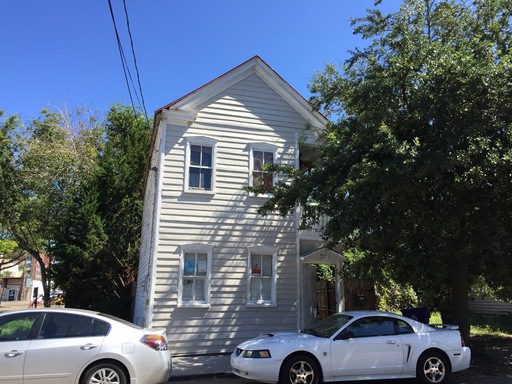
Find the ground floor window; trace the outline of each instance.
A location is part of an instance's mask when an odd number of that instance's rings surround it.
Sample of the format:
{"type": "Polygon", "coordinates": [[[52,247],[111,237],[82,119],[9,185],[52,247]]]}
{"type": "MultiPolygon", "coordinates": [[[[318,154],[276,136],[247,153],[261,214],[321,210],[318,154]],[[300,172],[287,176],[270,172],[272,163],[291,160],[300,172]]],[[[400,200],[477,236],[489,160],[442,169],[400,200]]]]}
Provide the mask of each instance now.
{"type": "Polygon", "coordinates": [[[248,268],[248,304],[253,305],[275,305],[276,301],[276,254],[275,249],[267,247],[252,247],[249,249],[248,268]]]}
{"type": "Polygon", "coordinates": [[[211,272],[211,261],[212,247],[207,245],[195,244],[181,246],[182,252],[180,274],[179,301],[181,305],[193,306],[208,305],[209,303],[210,278],[211,272]]]}

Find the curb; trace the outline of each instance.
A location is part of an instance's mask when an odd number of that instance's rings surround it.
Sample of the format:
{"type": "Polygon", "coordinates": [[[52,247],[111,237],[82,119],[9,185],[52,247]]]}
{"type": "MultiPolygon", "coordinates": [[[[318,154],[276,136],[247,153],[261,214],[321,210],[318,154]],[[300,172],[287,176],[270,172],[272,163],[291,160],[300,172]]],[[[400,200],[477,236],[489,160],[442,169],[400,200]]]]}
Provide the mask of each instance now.
{"type": "Polygon", "coordinates": [[[172,383],[174,381],[191,381],[208,378],[217,379],[229,378],[233,378],[236,377],[233,373],[229,372],[219,372],[217,373],[209,373],[189,375],[183,375],[171,376],[168,381],[168,383],[172,383]]]}

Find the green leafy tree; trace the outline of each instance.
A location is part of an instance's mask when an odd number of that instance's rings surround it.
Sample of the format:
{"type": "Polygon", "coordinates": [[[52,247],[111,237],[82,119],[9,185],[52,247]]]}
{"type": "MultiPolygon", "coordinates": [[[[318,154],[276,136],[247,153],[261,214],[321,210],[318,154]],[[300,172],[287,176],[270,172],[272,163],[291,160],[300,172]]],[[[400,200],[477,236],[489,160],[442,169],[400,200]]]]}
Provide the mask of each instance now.
{"type": "Polygon", "coordinates": [[[325,229],[325,236],[350,254],[359,256],[348,262],[356,269],[377,279],[385,275],[399,283],[413,287],[423,302],[429,299],[430,305],[450,309],[464,336],[470,335],[467,299],[470,284],[482,275],[500,297],[511,298],[512,258],[512,55],[511,0],[477,0],[466,2],[443,0],[405,0],[399,11],[386,15],[372,9],[366,17],[354,21],[355,31],[370,42],[365,48],[355,50],[340,71],[331,65],[312,82],[313,102],[325,113],[337,119],[323,132],[323,149],[320,161],[311,170],[287,172],[292,182],[274,187],[273,196],[262,208],[261,212],[290,212],[298,203],[304,207],[303,225],[312,225],[322,214],[330,217],[325,229]]]}
{"type": "Polygon", "coordinates": [[[66,305],[104,311],[127,319],[131,318],[131,304],[138,262],[143,203],[143,182],[149,150],[151,131],[150,126],[142,114],[134,114],[130,107],[114,106],[108,114],[105,126],[105,141],[96,170],[93,175],[76,195],[69,199],[57,239],[56,250],[55,279],[66,292],[66,305]]]}
{"type": "Polygon", "coordinates": [[[44,110],[39,118],[30,122],[27,126],[22,125],[18,118],[9,118],[2,123],[2,175],[7,182],[3,185],[0,193],[2,200],[0,211],[0,223],[8,238],[16,241],[18,248],[33,256],[40,267],[45,301],[45,305],[49,305],[49,299],[52,277],[51,268],[53,256],[54,237],[56,226],[68,195],[73,193],[80,184],[80,180],[91,168],[94,163],[93,149],[97,144],[97,137],[92,130],[84,130],[85,126],[94,126],[94,120],[79,119],[77,124],[73,125],[72,116],[44,110]]]}
{"type": "Polygon", "coordinates": [[[0,276],[4,276],[10,272],[6,271],[6,270],[19,265],[25,261],[25,254],[21,251],[20,251],[16,242],[12,240],[6,239],[2,239],[0,235],[0,276]]]}

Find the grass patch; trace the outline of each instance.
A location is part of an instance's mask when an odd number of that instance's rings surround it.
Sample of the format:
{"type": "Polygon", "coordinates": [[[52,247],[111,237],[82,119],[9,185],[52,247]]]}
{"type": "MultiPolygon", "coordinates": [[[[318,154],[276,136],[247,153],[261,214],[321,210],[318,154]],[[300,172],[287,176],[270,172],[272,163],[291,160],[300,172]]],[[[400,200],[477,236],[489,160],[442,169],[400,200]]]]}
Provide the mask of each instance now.
{"type": "Polygon", "coordinates": [[[477,314],[475,313],[470,315],[470,321],[471,327],[470,331],[471,335],[478,335],[501,336],[512,336],[512,317],[509,315],[499,315],[477,314]]]}
{"type": "MultiPolygon", "coordinates": [[[[489,336],[508,337],[512,336],[512,316],[508,315],[493,315],[472,313],[470,316],[470,334],[473,336],[489,336]]],[[[441,324],[443,323],[440,312],[432,312],[430,318],[429,324],[441,324]]]]}

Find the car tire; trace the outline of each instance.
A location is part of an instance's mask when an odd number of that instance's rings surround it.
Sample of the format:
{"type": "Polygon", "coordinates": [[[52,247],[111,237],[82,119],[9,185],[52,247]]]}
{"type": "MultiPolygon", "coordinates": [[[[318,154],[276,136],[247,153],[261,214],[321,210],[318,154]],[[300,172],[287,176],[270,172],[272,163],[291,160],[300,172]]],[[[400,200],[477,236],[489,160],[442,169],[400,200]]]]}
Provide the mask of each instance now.
{"type": "Polygon", "coordinates": [[[279,378],[279,384],[319,384],[321,381],[321,370],[316,360],[310,356],[303,354],[296,354],[286,359],[281,368],[279,378]]]}
{"type": "Polygon", "coordinates": [[[127,384],[128,382],[127,374],[125,372],[119,365],[113,363],[103,362],[94,365],[88,368],[83,375],[81,381],[80,379],[80,384],[105,384],[109,383],[114,384],[127,384]]]}
{"type": "Polygon", "coordinates": [[[442,384],[446,383],[450,374],[450,366],[445,356],[437,351],[426,351],[419,358],[417,366],[417,379],[424,384],[442,384]]]}

